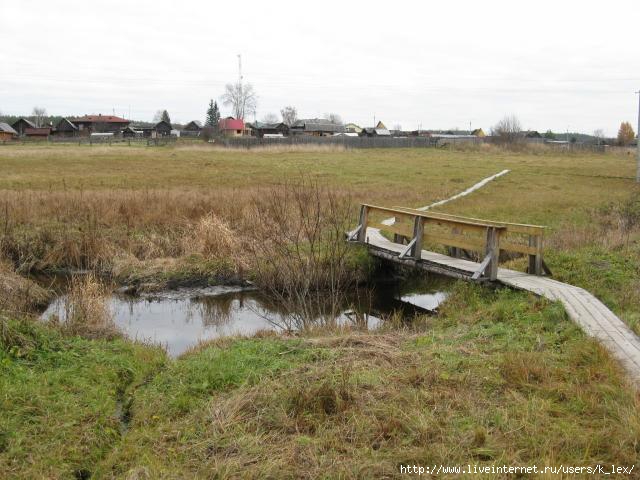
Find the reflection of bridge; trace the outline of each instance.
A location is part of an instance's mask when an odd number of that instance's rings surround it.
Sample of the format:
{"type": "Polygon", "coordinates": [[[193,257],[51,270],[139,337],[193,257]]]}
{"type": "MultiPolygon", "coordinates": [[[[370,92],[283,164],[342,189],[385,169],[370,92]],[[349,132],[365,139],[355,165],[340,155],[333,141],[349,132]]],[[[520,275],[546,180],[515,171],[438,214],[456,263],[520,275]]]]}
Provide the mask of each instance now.
{"type": "Polygon", "coordinates": [[[548,277],[550,272],[543,260],[543,242],[545,227],[483,220],[403,208],[385,208],[364,204],[361,208],[359,225],[348,236],[348,240],[366,245],[372,255],[403,265],[453,277],[476,281],[495,281],[515,288],[529,291],[552,300],[562,302],[570,318],[589,335],[598,339],[625,368],[638,388],[640,388],[640,339],[621,320],[593,295],[581,288],[559,282],[548,277]],[[501,252],[528,255],[528,273],[498,267],[501,252]],[[447,253],[439,253],[432,250],[440,250],[447,253]]]}

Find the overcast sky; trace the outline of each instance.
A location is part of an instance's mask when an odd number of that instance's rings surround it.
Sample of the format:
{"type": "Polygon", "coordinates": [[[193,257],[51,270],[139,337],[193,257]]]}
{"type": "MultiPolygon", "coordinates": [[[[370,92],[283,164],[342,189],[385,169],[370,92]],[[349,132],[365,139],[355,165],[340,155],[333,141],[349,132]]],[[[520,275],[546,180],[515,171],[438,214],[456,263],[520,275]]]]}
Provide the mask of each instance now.
{"type": "Polygon", "coordinates": [[[347,121],[370,127],[375,116],[390,128],[399,123],[404,129],[467,128],[489,128],[505,114],[516,114],[526,129],[592,132],[598,128],[614,136],[622,120],[637,124],[637,97],[633,92],[640,89],[640,1],[503,1],[411,2],[339,1],[252,2],[176,1],[0,0],[0,113],[29,115],[34,105],[44,106],[51,115],[112,114],[149,121],[157,110],[166,108],[175,122],[203,119],[209,98],[219,99],[225,84],[238,78],[237,54],[242,54],[243,74],[259,94],[257,118],[293,104],[301,117],[317,117],[333,111],[347,121]]]}

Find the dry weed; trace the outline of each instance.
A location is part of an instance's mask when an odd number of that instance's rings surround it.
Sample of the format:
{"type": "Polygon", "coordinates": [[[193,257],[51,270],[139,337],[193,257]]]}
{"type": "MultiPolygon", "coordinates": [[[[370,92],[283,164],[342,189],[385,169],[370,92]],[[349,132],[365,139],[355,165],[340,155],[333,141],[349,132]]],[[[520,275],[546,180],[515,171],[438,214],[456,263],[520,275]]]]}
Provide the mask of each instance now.
{"type": "Polygon", "coordinates": [[[104,284],[99,281],[93,274],[74,276],[71,281],[71,287],[64,301],[64,320],[60,327],[68,334],[83,336],[89,338],[114,338],[120,335],[107,304],[108,292],[104,284]]]}

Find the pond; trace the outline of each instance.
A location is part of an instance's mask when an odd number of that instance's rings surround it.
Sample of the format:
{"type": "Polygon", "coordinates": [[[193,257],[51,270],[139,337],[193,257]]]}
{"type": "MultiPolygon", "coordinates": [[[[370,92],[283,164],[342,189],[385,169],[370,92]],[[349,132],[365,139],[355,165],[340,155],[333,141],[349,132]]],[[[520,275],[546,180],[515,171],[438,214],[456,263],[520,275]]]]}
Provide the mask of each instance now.
{"type": "MultiPolygon", "coordinates": [[[[178,356],[201,341],[236,335],[250,336],[260,331],[269,330],[279,332],[296,329],[299,324],[298,312],[288,312],[271,301],[258,291],[237,287],[217,286],[202,288],[187,288],[137,296],[113,294],[108,298],[108,307],[117,326],[128,338],[159,344],[165,347],[171,356],[178,356]]],[[[314,321],[320,325],[332,320],[339,325],[351,325],[374,330],[380,326],[384,318],[398,311],[408,320],[419,314],[434,312],[447,297],[446,288],[448,283],[440,279],[429,278],[398,283],[380,282],[371,287],[348,294],[334,317],[329,319],[326,312],[317,311],[314,321]]],[[[48,307],[41,318],[45,320],[56,314],[64,322],[65,306],[65,296],[63,292],[48,307]]]]}

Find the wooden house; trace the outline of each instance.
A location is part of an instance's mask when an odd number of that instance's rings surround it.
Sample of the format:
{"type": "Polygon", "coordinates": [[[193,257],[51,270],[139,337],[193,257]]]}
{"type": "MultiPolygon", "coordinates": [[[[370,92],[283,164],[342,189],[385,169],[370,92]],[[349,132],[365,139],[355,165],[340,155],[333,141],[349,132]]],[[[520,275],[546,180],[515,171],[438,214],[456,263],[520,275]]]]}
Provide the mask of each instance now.
{"type": "Polygon", "coordinates": [[[326,119],[302,119],[297,121],[288,129],[292,135],[323,136],[332,136],[338,133],[344,133],[345,129],[343,125],[333,123],[326,119]]]}
{"type": "Polygon", "coordinates": [[[62,137],[74,137],[79,135],[79,130],[77,126],[67,118],[63,118],[58,123],[55,129],[55,135],[62,137]]]}
{"type": "Polygon", "coordinates": [[[247,126],[251,131],[251,135],[257,137],[262,138],[266,135],[269,136],[273,135],[284,136],[289,136],[289,127],[285,124],[281,122],[279,123],[265,123],[256,121],[250,124],[247,124],[247,126]]]}
{"type": "Polygon", "coordinates": [[[42,127],[40,128],[29,128],[25,129],[23,135],[28,138],[46,140],[51,135],[52,129],[51,127],[42,127]]]}
{"type": "Polygon", "coordinates": [[[473,135],[477,137],[485,137],[486,135],[482,128],[476,128],[478,129],[474,129],[471,133],[471,135],[473,135]]]}
{"type": "Polygon", "coordinates": [[[354,133],[358,134],[362,132],[363,128],[354,123],[347,123],[349,124],[345,124],[344,128],[346,133],[354,133]]]}
{"type": "Polygon", "coordinates": [[[9,124],[2,122],[0,122],[0,141],[6,141],[11,140],[17,137],[18,133],[9,124]]]}
{"type": "Polygon", "coordinates": [[[173,128],[171,124],[171,123],[168,122],[163,120],[159,122],[154,126],[155,137],[161,137],[170,136],[173,128]]]}
{"type": "Polygon", "coordinates": [[[391,137],[391,133],[380,120],[375,127],[371,127],[365,128],[360,132],[360,136],[373,137],[391,137]]]}
{"type": "Polygon", "coordinates": [[[19,136],[21,136],[25,135],[25,130],[27,129],[31,129],[36,128],[35,124],[29,120],[24,118],[21,118],[15,122],[11,125],[14,130],[16,131],[19,136]]]}
{"type": "Polygon", "coordinates": [[[94,133],[112,133],[115,135],[121,135],[123,130],[130,124],[130,121],[116,116],[98,114],[100,115],[86,115],[81,117],[71,118],[70,121],[78,127],[79,134],[83,136],[88,136],[94,133]]]}
{"type": "Polygon", "coordinates": [[[181,136],[190,137],[195,137],[200,136],[203,128],[202,124],[199,120],[194,120],[185,125],[181,132],[181,136]]]}

